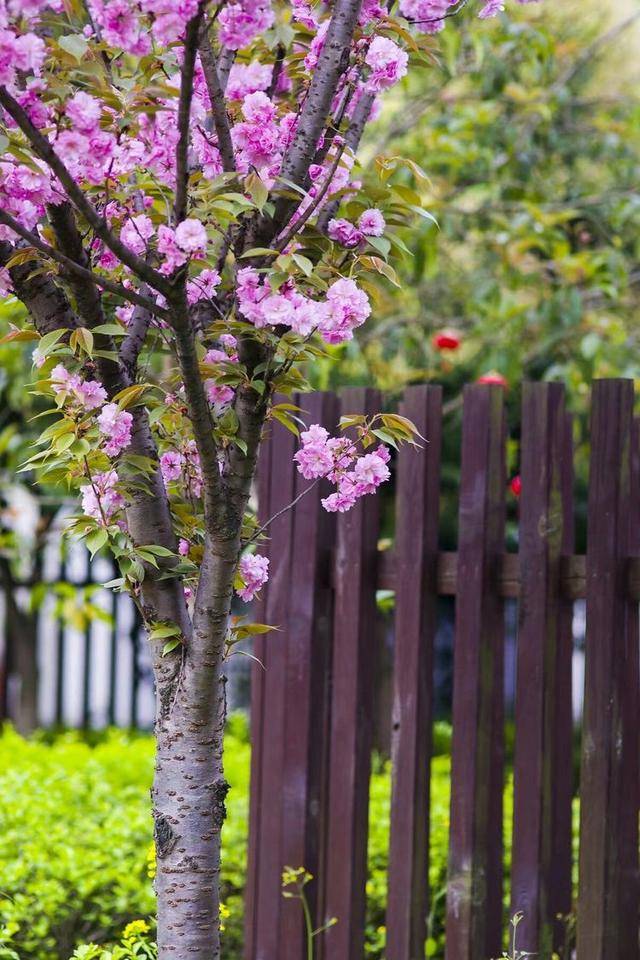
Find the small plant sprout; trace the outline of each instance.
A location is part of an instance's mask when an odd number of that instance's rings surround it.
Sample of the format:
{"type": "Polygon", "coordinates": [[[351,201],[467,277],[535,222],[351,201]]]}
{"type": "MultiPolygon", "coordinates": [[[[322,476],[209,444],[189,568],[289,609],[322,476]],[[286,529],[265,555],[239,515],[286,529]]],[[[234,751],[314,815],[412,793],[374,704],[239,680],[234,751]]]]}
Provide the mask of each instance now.
{"type": "Polygon", "coordinates": [[[309,882],[313,880],[313,876],[303,867],[294,868],[286,866],[282,874],[283,898],[299,900],[302,906],[306,936],[307,960],[314,960],[314,941],[321,934],[336,924],[338,920],[334,917],[318,928],[314,929],[310,910],[305,888],[309,882]]]}
{"type": "Polygon", "coordinates": [[[535,953],[519,950],[517,947],[517,930],[519,925],[524,917],[523,911],[517,911],[510,920],[511,932],[511,938],[509,950],[502,953],[503,960],[525,960],[529,957],[533,957],[535,953]]]}

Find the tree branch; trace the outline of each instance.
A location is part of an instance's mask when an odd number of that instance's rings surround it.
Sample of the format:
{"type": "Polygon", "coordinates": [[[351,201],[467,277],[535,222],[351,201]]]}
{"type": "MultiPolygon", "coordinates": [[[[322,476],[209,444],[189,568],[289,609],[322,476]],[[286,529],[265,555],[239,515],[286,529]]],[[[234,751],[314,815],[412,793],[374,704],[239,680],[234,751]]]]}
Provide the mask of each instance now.
{"type": "MultiPolygon", "coordinates": [[[[364,92],[356,105],[349,127],[345,136],[345,145],[355,154],[358,149],[376,94],[364,92]]],[[[339,206],[339,200],[334,200],[327,204],[318,219],[318,227],[321,231],[325,231],[329,222],[335,215],[339,206]]]]}
{"type": "Polygon", "coordinates": [[[300,231],[304,225],[319,207],[326,196],[343,154],[346,145],[341,145],[336,152],[336,156],[327,172],[326,177],[319,191],[303,212],[300,217],[289,225],[285,232],[276,239],[275,248],[280,251],[284,250],[288,244],[300,231]]]}
{"type": "Polygon", "coordinates": [[[223,169],[227,172],[235,172],[236,168],[230,129],[225,103],[224,93],[220,80],[214,54],[212,49],[207,30],[206,23],[203,23],[200,33],[199,49],[201,62],[211,105],[212,117],[218,141],[218,145],[223,164],[223,169]]]}
{"type": "Polygon", "coordinates": [[[166,296],[171,293],[172,286],[167,279],[134,253],[113,234],[106,221],[87,198],[47,139],[32,123],[26,112],[8,91],[6,87],[0,85],[0,104],[13,119],[25,135],[36,155],[45,162],[58,179],[65,191],[68,198],[87,221],[98,237],[135,275],[166,296]]]}
{"type": "Polygon", "coordinates": [[[134,304],[148,309],[154,314],[166,319],[170,316],[167,311],[148,298],[139,294],[84,267],[40,239],[38,235],[21,226],[19,222],[4,210],[0,209],[0,223],[11,228],[14,232],[33,247],[77,275],[93,282],[98,286],[134,304]]]}
{"type": "MultiPolygon", "coordinates": [[[[31,315],[36,329],[42,336],[60,329],[74,330],[79,326],[77,318],[63,291],[48,274],[34,273],[32,267],[28,262],[10,267],[9,272],[16,295],[24,304],[31,315]]],[[[0,266],[6,266],[19,248],[5,241],[0,241],[0,266]]]]}
{"type": "Polygon", "coordinates": [[[205,522],[206,531],[213,536],[225,522],[225,501],[218,457],[218,449],[213,433],[213,421],[199,366],[194,331],[186,298],[183,294],[172,298],[171,324],[175,335],[177,355],[181,373],[191,422],[200,459],[203,478],[205,522]]]}
{"type": "Polygon", "coordinates": [[[205,6],[201,2],[196,14],[187,24],[181,71],[181,82],[177,122],[179,137],[176,152],[176,187],[174,209],[174,217],[176,225],[185,219],[187,214],[189,170],[188,165],[188,154],[190,135],[190,120],[194,81],[195,63],[198,50],[198,39],[205,6]]]}
{"type": "Polygon", "coordinates": [[[139,354],[144,344],[152,318],[151,312],[145,308],[138,306],[134,311],[128,330],[128,334],[121,344],[119,355],[121,362],[131,379],[135,379],[139,354]]]}
{"type": "MultiPolygon", "coordinates": [[[[306,187],[308,179],[308,170],[327,120],[340,76],[345,70],[348,64],[351,45],[357,22],[362,0],[336,0],[321,54],[312,78],[308,93],[301,111],[294,138],[284,156],[281,173],[282,179],[291,181],[299,186],[306,187]]],[[[283,197],[277,204],[275,218],[277,225],[286,221],[292,201],[283,197]]]]}

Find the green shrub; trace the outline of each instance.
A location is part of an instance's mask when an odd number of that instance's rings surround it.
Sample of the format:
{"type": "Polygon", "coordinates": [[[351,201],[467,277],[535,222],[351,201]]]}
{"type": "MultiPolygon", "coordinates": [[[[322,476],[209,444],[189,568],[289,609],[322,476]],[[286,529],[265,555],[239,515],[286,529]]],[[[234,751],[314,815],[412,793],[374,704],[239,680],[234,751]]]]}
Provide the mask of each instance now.
{"type": "MultiPolygon", "coordinates": [[[[67,960],[74,953],[79,960],[127,960],[133,948],[125,944],[127,924],[141,919],[152,925],[148,934],[140,934],[135,952],[144,958],[153,935],[152,836],[149,795],[153,764],[153,739],[116,731],[92,738],[91,746],[77,733],[26,741],[8,729],[0,739],[0,888],[0,921],[11,933],[11,947],[22,960],[67,960]],[[115,945],[110,952],[100,949],[104,944],[115,945]]],[[[250,753],[245,719],[239,716],[231,718],[226,743],[226,771],[231,787],[224,837],[223,883],[224,919],[224,953],[227,960],[241,960],[250,753]]],[[[430,886],[433,892],[427,956],[443,957],[444,903],[449,815],[450,731],[446,724],[438,724],[434,739],[436,755],[432,761],[430,886]]],[[[366,957],[380,959],[384,950],[390,787],[388,764],[375,762],[371,790],[366,957]]],[[[510,826],[512,795],[510,781],[505,792],[505,827],[510,826]]],[[[505,829],[506,860],[509,860],[510,829],[505,829]]]]}

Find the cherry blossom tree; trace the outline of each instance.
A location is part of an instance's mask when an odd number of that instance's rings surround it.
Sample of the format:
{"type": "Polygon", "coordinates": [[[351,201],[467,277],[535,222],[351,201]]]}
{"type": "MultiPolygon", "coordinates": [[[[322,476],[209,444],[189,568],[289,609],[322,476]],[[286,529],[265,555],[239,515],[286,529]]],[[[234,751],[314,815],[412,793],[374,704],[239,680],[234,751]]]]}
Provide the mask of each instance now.
{"type": "MultiPolygon", "coordinates": [[[[376,112],[378,95],[404,77],[410,60],[429,68],[436,34],[469,0],[400,0],[399,8],[372,0],[336,0],[329,4],[272,0],[0,0],[0,259],[3,292],[23,302],[27,318],[8,338],[34,341],[35,390],[52,398],[51,417],[27,466],[48,482],[62,482],[79,492],[80,510],[68,529],[93,551],[110,548],[121,574],[110,586],[133,596],[149,632],[157,693],[157,760],[152,799],[157,853],[158,945],[162,960],[218,959],[220,842],[227,788],[223,773],[224,661],[237,637],[252,630],[229,619],[233,590],[249,602],[268,579],[268,561],[258,553],[264,531],[248,508],[259,445],[269,421],[277,420],[296,431],[299,411],[291,404],[274,402],[274,394],[304,390],[303,365],[333,345],[347,341],[371,313],[372,275],[395,281],[389,257],[402,246],[392,227],[406,221],[409,206],[391,180],[399,158],[379,159],[380,186],[370,198],[359,187],[355,157],[366,122],[376,112]]],[[[346,435],[331,436],[317,424],[303,430],[295,463],[305,479],[327,478],[335,488],[323,501],[326,510],[345,511],[388,478],[389,445],[414,441],[412,424],[398,416],[345,417],[346,435]]],[[[489,0],[478,8],[481,18],[502,10],[501,0],[489,0]]]]}

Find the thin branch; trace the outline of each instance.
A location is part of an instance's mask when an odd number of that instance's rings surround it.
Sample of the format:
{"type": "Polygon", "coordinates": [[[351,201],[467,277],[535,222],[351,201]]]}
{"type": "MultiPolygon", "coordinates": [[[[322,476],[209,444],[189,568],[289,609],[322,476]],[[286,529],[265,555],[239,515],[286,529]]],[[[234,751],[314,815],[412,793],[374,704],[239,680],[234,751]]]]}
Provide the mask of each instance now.
{"type": "Polygon", "coordinates": [[[26,229],[8,213],[0,208],[0,223],[11,228],[18,235],[36,249],[80,277],[90,280],[100,287],[126,300],[131,303],[148,309],[153,313],[165,319],[169,318],[169,313],[153,301],[123,286],[84,267],[40,239],[38,235],[26,229]]]}
{"type": "Polygon", "coordinates": [[[86,196],[44,135],[32,123],[26,112],[5,87],[0,85],[0,104],[14,120],[25,135],[36,155],[47,164],[64,188],[68,198],[91,226],[100,240],[127,266],[140,278],[166,296],[171,293],[172,286],[168,280],[135,254],[113,234],[106,220],[96,209],[86,196]]]}
{"type": "Polygon", "coordinates": [[[229,48],[224,48],[220,54],[217,64],[217,70],[222,91],[225,92],[230,72],[236,57],[236,51],[229,48]]]}
{"type": "Polygon", "coordinates": [[[291,223],[287,230],[275,242],[275,249],[282,251],[316,211],[324,199],[330,187],[332,181],[345,149],[345,145],[343,143],[336,152],[336,156],[331,165],[327,173],[326,178],[321,188],[311,202],[298,219],[291,223]]]}
{"type": "Polygon", "coordinates": [[[236,168],[232,141],[228,117],[226,111],[224,94],[219,76],[215,58],[208,34],[206,23],[203,23],[200,33],[199,47],[200,59],[203,70],[211,105],[211,111],[224,171],[229,172],[235,172],[236,168]]]}
{"type": "MultiPolygon", "coordinates": [[[[364,92],[356,106],[349,127],[345,136],[345,145],[355,154],[358,149],[367,121],[370,115],[375,97],[374,93],[364,92]]],[[[332,200],[323,210],[318,220],[318,227],[321,231],[325,231],[329,222],[335,215],[339,206],[339,200],[332,200]]]]}
{"type": "Polygon", "coordinates": [[[172,302],[171,325],[175,335],[175,345],[191,422],[200,460],[203,479],[205,520],[208,533],[214,534],[224,518],[219,515],[226,507],[225,499],[222,494],[222,481],[218,459],[218,448],[213,431],[214,426],[211,412],[199,366],[195,335],[186,298],[183,293],[174,296],[172,302]]]}
{"type": "Polygon", "coordinates": [[[188,165],[188,154],[190,134],[190,119],[193,96],[195,65],[198,49],[198,39],[205,6],[201,1],[197,13],[187,24],[181,71],[181,82],[177,123],[179,135],[176,150],[176,185],[174,209],[174,218],[176,225],[186,218],[187,212],[189,170],[188,165]]]}
{"type": "Polygon", "coordinates": [[[122,342],[119,353],[120,360],[131,379],[135,378],[139,354],[143,346],[152,318],[151,312],[143,307],[137,306],[133,314],[126,338],[122,342]]]}

